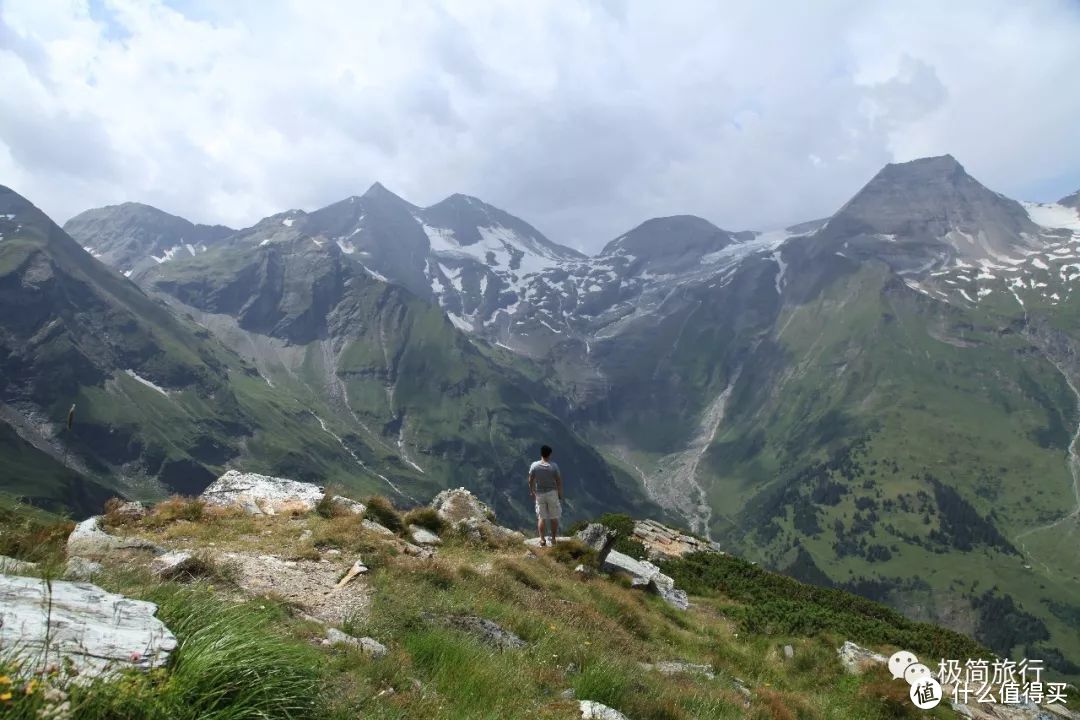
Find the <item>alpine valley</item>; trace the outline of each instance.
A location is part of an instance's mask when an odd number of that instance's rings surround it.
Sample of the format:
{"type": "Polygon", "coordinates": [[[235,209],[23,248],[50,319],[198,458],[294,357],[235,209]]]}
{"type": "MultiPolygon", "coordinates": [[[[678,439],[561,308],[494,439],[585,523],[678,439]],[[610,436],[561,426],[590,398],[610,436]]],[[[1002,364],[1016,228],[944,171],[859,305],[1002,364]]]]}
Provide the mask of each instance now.
{"type": "Polygon", "coordinates": [[[59,227],[16,192],[0,187],[0,490],[48,509],[86,515],[114,495],[145,498],[198,493],[228,467],[338,486],[355,495],[385,494],[404,507],[448,487],[467,486],[504,520],[526,528],[531,514],[523,474],[540,441],[551,443],[567,478],[568,520],[619,511],[678,523],[740,555],[809,582],[850,590],[970,635],[1004,656],[1042,658],[1061,676],[1080,678],[1080,193],[1050,204],[1016,202],[984,187],[949,155],[887,166],[831,217],[775,231],[727,231],[693,215],[648,219],[590,257],[551,241],[531,225],[473,197],[456,195],[425,209],[380,186],[315,211],[289,210],[242,230],[199,225],[134,202],[86,211],[59,227]]]}

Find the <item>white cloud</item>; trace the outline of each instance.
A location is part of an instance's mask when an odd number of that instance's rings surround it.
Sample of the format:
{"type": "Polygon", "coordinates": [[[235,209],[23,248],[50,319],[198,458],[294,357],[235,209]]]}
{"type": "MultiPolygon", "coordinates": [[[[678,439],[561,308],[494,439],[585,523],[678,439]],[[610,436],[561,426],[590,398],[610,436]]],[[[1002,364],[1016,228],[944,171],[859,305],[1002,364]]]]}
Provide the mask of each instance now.
{"type": "Polygon", "coordinates": [[[593,249],[651,215],[691,212],[731,229],[775,226],[830,214],[885,162],[950,151],[990,188],[1027,199],[1035,191],[1064,195],[1080,186],[1079,98],[1074,71],[1080,64],[1080,9],[1068,2],[779,3],[647,2],[512,2],[388,3],[184,0],[169,4],[131,0],[0,0],[0,182],[10,184],[60,221],[89,206],[138,199],[198,221],[244,226],[284,208],[315,208],[363,190],[376,179],[418,204],[432,203],[455,191],[476,195],[525,218],[559,241],[593,249]]]}

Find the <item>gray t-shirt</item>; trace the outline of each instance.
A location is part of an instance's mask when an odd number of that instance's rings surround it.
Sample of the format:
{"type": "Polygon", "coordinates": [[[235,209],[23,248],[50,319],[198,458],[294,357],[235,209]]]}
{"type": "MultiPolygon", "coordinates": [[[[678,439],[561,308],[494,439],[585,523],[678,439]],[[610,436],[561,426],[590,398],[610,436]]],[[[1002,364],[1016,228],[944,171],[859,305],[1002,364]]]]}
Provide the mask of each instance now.
{"type": "Polygon", "coordinates": [[[553,462],[535,461],[530,467],[529,476],[534,479],[536,492],[539,493],[548,492],[557,490],[556,479],[561,477],[557,464],[553,462]]]}

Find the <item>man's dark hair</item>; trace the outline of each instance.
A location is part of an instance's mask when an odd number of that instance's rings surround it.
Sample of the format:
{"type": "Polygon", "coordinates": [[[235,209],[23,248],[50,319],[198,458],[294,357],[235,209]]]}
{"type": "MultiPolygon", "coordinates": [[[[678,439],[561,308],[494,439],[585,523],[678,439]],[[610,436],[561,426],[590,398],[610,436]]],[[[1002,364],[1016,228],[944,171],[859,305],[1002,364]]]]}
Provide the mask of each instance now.
{"type": "Polygon", "coordinates": [[[551,447],[547,445],[542,445],[540,452],[542,458],[547,459],[553,452],[551,447]]]}

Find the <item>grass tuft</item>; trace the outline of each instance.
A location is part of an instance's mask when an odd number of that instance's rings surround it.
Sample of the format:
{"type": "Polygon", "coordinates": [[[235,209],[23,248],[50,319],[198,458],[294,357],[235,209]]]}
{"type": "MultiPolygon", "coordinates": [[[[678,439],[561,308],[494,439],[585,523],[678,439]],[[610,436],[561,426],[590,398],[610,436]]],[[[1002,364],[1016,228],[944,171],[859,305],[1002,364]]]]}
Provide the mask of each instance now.
{"type": "Polygon", "coordinates": [[[371,496],[365,502],[367,508],[365,514],[368,518],[377,522],[396,533],[401,535],[405,530],[405,525],[401,513],[395,509],[391,502],[383,496],[371,496]]]}

